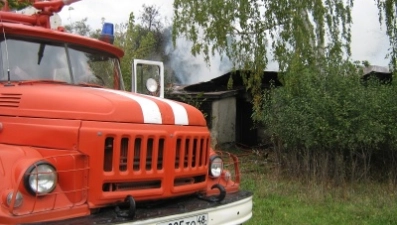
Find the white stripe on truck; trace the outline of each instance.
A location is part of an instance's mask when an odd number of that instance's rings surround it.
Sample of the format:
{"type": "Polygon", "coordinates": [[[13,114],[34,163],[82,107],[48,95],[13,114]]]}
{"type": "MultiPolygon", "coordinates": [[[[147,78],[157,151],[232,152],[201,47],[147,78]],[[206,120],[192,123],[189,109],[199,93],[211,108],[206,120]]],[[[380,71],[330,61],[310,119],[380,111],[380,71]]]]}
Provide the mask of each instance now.
{"type": "Polygon", "coordinates": [[[187,112],[184,106],[174,101],[173,101],[166,99],[149,96],[150,97],[151,97],[164,102],[170,105],[172,109],[174,114],[175,122],[173,122],[177,125],[189,125],[189,121],[187,112]]]}
{"type": "Polygon", "coordinates": [[[189,125],[188,113],[184,106],[176,102],[167,99],[159,98],[151,96],[142,97],[138,95],[126,92],[108,89],[96,89],[109,92],[122,96],[126,97],[135,101],[140,105],[143,113],[144,123],[162,124],[162,116],[158,105],[154,101],[148,98],[154,98],[159,101],[161,101],[167,104],[171,107],[174,115],[174,125],[189,125]]]}
{"type": "Polygon", "coordinates": [[[144,123],[162,124],[162,118],[160,110],[157,104],[153,101],[149,99],[135,95],[130,94],[126,92],[119,91],[108,89],[97,89],[100,90],[109,92],[126,97],[135,101],[140,105],[143,113],[144,123]]]}

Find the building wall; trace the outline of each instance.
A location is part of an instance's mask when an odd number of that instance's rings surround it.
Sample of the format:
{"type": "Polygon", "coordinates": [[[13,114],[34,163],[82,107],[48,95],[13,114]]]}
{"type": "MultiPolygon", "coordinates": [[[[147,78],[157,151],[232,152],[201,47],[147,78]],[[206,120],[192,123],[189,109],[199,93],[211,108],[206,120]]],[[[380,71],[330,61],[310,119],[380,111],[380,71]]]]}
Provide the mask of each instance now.
{"type": "Polygon", "coordinates": [[[236,110],[236,97],[229,97],[222,99],[216,100],[212,102],[211,124],[212,124],[210,131],[211,131],[211,146],[214,148],[222,144],[233,142],[235,142],[236,110]]]}

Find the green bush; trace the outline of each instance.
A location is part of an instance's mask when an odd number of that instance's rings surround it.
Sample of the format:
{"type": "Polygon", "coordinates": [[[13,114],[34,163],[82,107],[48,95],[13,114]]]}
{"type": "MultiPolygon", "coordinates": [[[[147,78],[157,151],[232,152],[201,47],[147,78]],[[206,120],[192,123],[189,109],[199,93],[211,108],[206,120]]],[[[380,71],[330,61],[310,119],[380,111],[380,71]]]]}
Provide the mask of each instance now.
{"type": "MultiPolygon", "coordinates": [[[[281,163],[296,173],[318,177],[344,179],[349,177],[354,180],[363,178],[375,171],[390,176],[394,164],[397,136],[397,88],[394,83],[384,84],[375,78],[364,81],[361,72],[356,65],[347,62],[322,65],[321,69],[304,68],[283,74],[284,86],[279,88],[272,88],[264,92],[262,104],[254,112],[253,117],[256,121],[264,124],[275,142],[281,163]]],[[[379,178],[379,173],[375,174],[379,178]]]]}

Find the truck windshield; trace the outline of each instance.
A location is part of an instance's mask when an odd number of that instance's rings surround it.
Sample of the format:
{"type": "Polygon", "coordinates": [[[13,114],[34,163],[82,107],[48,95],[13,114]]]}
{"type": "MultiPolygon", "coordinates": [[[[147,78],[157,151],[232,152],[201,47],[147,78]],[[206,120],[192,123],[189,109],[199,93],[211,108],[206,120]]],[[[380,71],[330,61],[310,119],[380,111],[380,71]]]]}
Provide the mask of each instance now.
{"type": "Polygon", "coordinates": [[[2,39],[0,46],[2,52],[0,61],[2,69],[0,76],[0,81],[8,81],[7,69],[10,69],[10,81],[17,81],[46,80],[62,81],[70,84],[79,85],[90,85],[101,86],[116,89],[124,89],[118,58],[104,52],[78,46],[62,43],[55,43],[47,41],[36,41],[16,39],[2,39]]]}

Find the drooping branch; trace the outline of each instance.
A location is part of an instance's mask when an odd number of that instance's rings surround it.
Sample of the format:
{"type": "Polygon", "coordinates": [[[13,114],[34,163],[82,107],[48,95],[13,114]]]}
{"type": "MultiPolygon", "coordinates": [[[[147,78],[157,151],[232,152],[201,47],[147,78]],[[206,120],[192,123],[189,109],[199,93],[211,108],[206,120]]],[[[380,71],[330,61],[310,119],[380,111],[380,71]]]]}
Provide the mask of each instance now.
{"type": "MultiPolygon", "coordinates": [[[[278,62],[280,70],[286,70],[290,69],[291,60],[295,60],[295,64],[304,67],[310,65],[314,67],[318,59],[328,57],[332,55],[342,58],[348,58],[350,54],[350,26],[352,22],[350,12],[353,2],[341,0],[260,0],[213,0],[203,4],[194,0],[174,0],[174,7],[175,14],[173,31],[174,41],[179,34],[194,42],[192,51],[196,54],[203,54],[206,58],[214,51],[208,51],[208,46],[219,52],[226,52],[228,56],[239,69],[246,69],[258,71],[257,76],[261,76],[259,71],[265,70],[270,57],[278,62]]],[[[259,77],[253,77],[251,81],[247,81],[247,87],[254,90],[259,77]]]]}
{"type": "Polygon", "coordinates": [[[389,38],[390,48],[388,56],[390,57],[390,67],[394,72],[397,68],[397,1],[393,0],[375,0],[377,4],[379,11],[380,11],[379,16],[379,20],[380,24],[385,23],[386,27],[386,32],[389,38]]]}

